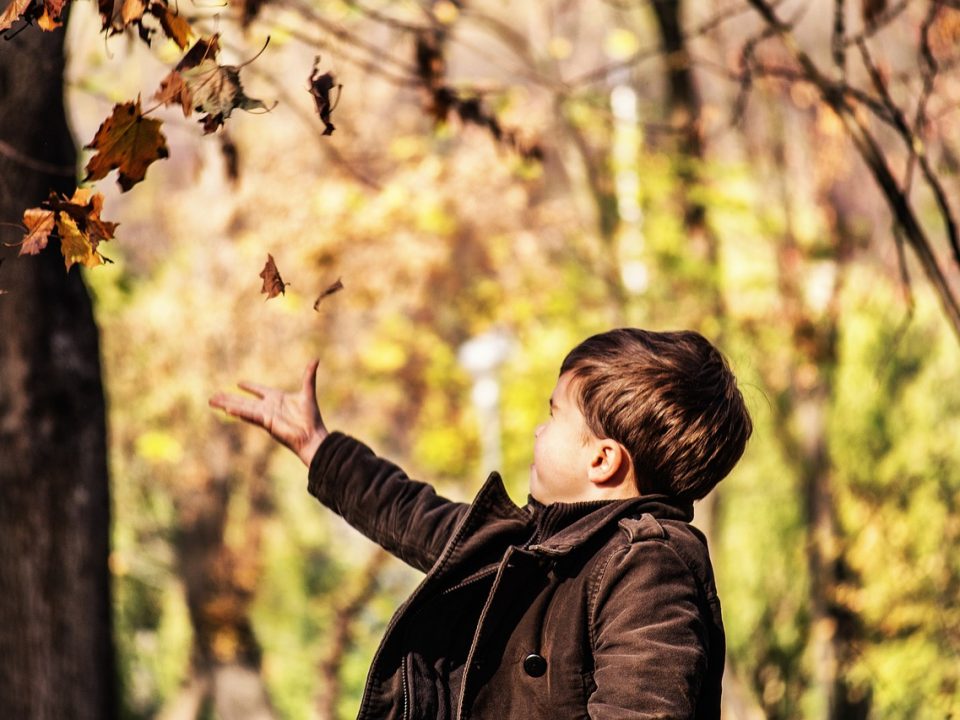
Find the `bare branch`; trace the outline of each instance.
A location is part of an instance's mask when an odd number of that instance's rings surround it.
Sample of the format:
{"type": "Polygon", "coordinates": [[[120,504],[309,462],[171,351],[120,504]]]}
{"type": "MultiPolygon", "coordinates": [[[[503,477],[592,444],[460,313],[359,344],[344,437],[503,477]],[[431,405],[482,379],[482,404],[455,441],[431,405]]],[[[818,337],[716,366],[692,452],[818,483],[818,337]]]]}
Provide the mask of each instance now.
{"type": "MultiPolygon", "coordinates": [[[[933,193],[946,229],[948,241],[953,252],[955,261],[960,266],[960,241],[955,220],[942,184],[930,165],[922,141],[914,132],[908,124],[901,108],[895,104],[870,54],[865,41],[861,41],[858,45],[865,66],[876,89],[894,120],[894,125],[908,149],[910,156],[916,160],[927,183],[933,193]]],[[[904,181],[904,194],[909,194],[912,173],[904,181]]]]}
{"type": "Polygon", "coordinates": [[[834,0],[834,17],[833,32],[831,42],[833,60],[838,69],[840,78],[845,80],[847,71],[846,64],[846,47],[843,41],[845,33],[845,0],[834,0]]]}

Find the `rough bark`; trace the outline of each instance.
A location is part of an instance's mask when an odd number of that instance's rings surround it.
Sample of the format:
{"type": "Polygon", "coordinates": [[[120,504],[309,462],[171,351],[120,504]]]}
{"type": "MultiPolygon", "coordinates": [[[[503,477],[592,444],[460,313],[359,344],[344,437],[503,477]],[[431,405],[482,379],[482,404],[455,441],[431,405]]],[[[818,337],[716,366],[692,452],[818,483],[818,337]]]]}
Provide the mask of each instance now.
{"type": "MultiPolygon", "coordinates": [[[[105,413],[97,332],[89,297],[78,268],[66,273],[56,240],[37,257],[16,258],[16,248],[0,247],[0,290],[0,348],[0,534],[4,548],[0,565],[0,717],[24,720],[54,718],[108,719],[116,716],[108,563],[109,519],[105,413]]],[[[75,150],[65,116],[63,98],[64,30],[44,34],[31,27],[0,45],[0,222],[17,223],[25,209],[44,199],[52,189],[72,193],[75,176],[75,150]]],[[[8,243],[20,240],[16,229],[0,225],[0,239],[8,243]]]]}

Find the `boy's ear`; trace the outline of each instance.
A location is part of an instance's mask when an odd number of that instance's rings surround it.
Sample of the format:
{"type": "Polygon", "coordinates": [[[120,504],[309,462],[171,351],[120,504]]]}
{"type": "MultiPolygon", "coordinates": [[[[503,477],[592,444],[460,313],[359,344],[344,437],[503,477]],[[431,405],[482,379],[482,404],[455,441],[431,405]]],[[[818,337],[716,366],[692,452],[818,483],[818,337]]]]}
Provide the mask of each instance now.
{"type": "Polygon", "coordinates": [[[596,485],[612,482],[618,482],[624,479],[629,473],[630,461],[624,448],[617,442],[608,438],[595,440],[594,451],[588,471],[588,479],[596,485]]]}

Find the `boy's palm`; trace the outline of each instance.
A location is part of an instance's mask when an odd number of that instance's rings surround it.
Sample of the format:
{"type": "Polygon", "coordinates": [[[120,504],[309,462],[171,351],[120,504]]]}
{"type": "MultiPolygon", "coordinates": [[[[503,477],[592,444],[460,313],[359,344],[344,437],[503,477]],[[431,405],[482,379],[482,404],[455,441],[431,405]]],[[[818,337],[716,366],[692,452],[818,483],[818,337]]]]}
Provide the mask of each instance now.
{"type": "Polygon", "coordinates": [[[287,393],[271,387],[249,382],[238,382],[238,387],[250,393],[253,397],[224,393],[218,393],[210,398],[209,404],[245,421],[264,428],[277,440],[295,452],[308,467],[320,444],[327,434],[316,399],[316,375],[319,361],[312,361],[305,369],[300,390],[295,393],[287,393]]]}

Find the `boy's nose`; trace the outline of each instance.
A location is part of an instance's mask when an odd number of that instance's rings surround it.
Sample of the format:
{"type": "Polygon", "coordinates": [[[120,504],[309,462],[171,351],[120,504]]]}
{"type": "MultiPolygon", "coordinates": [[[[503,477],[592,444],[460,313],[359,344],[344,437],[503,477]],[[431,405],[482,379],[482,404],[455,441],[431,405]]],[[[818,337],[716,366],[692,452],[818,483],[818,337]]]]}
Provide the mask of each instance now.
{"type": "Polygon", "coordinates": [[[545,426],[545,423],[540,423],[542,424],[537,425],[535,429],[534,434],[535,438],[539,437],[542,431],[545,426]]]}

